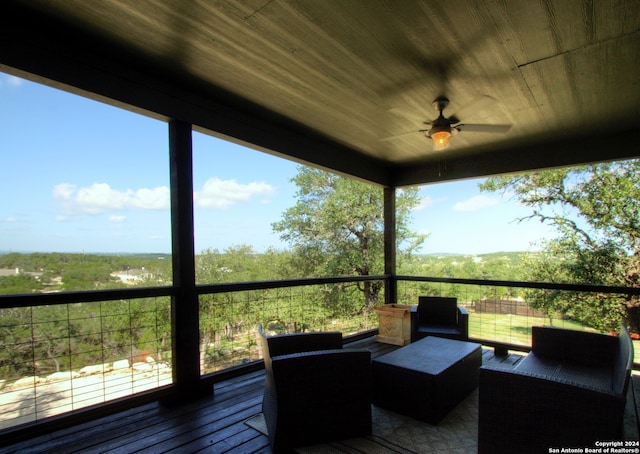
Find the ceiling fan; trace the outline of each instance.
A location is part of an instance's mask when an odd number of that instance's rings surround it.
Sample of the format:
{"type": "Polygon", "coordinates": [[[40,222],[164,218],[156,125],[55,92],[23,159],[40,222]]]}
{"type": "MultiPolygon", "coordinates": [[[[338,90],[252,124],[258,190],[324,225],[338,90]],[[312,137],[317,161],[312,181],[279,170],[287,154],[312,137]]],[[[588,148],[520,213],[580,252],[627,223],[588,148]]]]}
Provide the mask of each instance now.
{"type": "MultiPolygon", "coordinates": [[[[462,123],[458,116],[452,115],[447,118],[443,114],[443,110],[449,105],[449,99],[444,96],[439,96],[433,102],[440,115],[435,120],[422,122],[426,125],[430,125],[429,129],[422,129],[383,138],[379,140],[386,141],[393,140],[410,134],[421,133],[426,137],[432,140],[436,150],[446,149],[452,136],[462,131],[492,133],[506,133],[511,128],[512,124],[501,124],[497,125],[489,124],[468,124],[462,123]]],[[[458,112],[459,117],[463,117],[471,113],[472,110],[478,110],[495,101],[493,98],[485,95],[478,98],[458,112]]],[[[405,114],[397,109],[392,109],[392,111],[408,117],[414,117],[405,114]]]]}

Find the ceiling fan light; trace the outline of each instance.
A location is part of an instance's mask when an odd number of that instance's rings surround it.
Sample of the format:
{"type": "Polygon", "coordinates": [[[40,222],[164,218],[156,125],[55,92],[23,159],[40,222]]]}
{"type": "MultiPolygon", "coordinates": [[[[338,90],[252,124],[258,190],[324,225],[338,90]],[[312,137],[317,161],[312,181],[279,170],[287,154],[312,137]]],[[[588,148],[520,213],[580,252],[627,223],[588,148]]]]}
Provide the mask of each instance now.
{"type": "Polygon", "coordinates": [[[448,145],[451,137],[451,133],[446,130],[435,132],[430,135],[430,136],[433,141],[435,150],[440,150],[445,149],[448,145]]]}

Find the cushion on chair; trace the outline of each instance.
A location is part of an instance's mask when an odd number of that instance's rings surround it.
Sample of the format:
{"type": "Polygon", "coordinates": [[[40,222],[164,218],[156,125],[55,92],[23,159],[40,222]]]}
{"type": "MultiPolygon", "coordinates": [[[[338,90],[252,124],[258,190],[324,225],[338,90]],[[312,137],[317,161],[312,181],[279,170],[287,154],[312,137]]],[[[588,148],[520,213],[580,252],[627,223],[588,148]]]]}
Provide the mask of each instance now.
{"type": "Polygon", "coordinates": [[[545,326],[533,326],[532,331],[532,351],[538,356],[555,359],[561,361],[569,361],[598,366],[604,365],[611,367],[615,358],[619,343],[617,337],[583,331],[571,330],[545,326]]]}
{"type": "Polygon", "coordinates": [[[439,325],[457,325],[457,299],[454,297],[419,297],[418,306],[418,311],[420,324],[439,325]]]}
{"type": "Polygon", "coordinates": [[[417,332],[421,337],[432,336],[450,337],[461,336],[461,331],[456,326],[444,325],[431,325],[427,326],[418,326],[417,332]]]}

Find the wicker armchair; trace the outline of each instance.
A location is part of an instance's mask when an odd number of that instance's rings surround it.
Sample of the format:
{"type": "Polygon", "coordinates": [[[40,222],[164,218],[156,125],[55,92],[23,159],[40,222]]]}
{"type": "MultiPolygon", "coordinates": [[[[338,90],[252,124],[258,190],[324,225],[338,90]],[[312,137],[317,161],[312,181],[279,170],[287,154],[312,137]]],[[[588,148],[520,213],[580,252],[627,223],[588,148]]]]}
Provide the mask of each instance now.
{"type": "Polygon", "coordinates": [[[315,444],[347,438],[369,435],[372,429],[371,416],[371,355],[368,350],[342,349],[342,333],[310,333],[274,336],[267,336],[259,325],[258,330],[260,336],[265,365],[265,386],[263,400],[263,410],[272,450],[276,452],[287,452],[295,447],[315,444]]]}
{"type": "Polygon", "coordinates": [[[532,327],[532,350],[513,371],[484,366],[480,369],[478,454],[496,454],[517,452],[528,453],[548,452],[550,447],[593,447],[596,440],[623,440],[623,426],[626,398],[633,358],[633,345],[625,328],[617,337],[587,332],[546,327],[532,327]]]}
{"type": "Polygon", "coordinates": [[[458,340],[468,340],[468,313],[465,308],[457,306],[457,299],[453,297],[441,297],[419,296],[418,305],[412,306],[411,313],[411,343],[428,336],[433,336],[453,339],[458,340]]]}

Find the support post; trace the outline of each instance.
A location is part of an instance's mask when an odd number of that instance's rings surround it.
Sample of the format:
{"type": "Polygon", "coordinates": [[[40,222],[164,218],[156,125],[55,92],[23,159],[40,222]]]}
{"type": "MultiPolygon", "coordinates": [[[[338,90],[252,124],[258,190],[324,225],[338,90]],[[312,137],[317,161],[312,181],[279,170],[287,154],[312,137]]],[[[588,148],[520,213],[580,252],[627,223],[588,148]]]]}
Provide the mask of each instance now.
{"type": "Polygon", "coordinates": [[[393,304],[397,303],[396,259],[396,187],[385,187],[384,190],[384,246],[384,273],[391,276],[385,286],[385,304],[393,304]]]}
{"type": "Polygon", "coordinates": [[[178,399],[182,400],[214,392],[212,386],[202,387],[200,379],[199,328],[199,303],[195,285],[195,261],[193,199],[192,131],[191,124],[178,120],[169,120],[169,136],[171,200],[173,286],[177,290],[172,299],[173,340],[172,344],[173,358],[173,379],[178,391],[178,399]]]}

